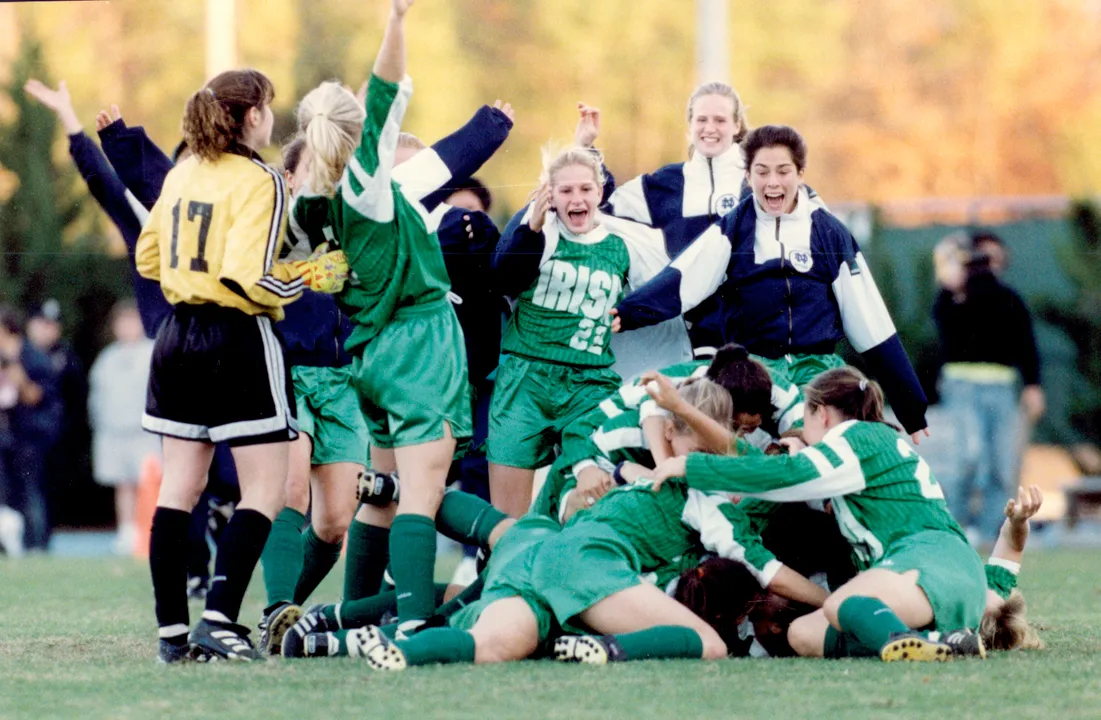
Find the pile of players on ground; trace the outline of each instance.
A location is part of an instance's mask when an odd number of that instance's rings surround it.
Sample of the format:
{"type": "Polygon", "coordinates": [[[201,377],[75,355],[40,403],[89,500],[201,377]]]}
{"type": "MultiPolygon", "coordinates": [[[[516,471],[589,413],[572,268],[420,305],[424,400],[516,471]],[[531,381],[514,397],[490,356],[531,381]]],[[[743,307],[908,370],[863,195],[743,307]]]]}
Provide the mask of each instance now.
{"type": "MultiPolygon", "coordinates": [[[[487,216],[489,192],[469,178],[507,139],[514,116],[509,105],[482,108],[468,125],[430,147],[399,130],[413,88],[404,74],[404,19],[412,0],[395,0],[371,79],[358,97],[338,83],[325,83],[300,101],[299,134],[283,150],[291,196],[285,256],[277,262],[284,181],[254,156],[271,139],[271,82],[253,70],[214,77],[190,101],[182,125],[191,157],[163,167],[154,194],[146,189],[154,149],[141,132],[103,114],[97,124],[113,171],[71,118],[66,123],[77,164],[136,252],[137,293],[157,337],[144,427],[164,436],[165,480],[152,532],[151,561],[162,661],[352,656],[379,670],[443,662],[500,662],[548,655],[567,662],[743,656],[879,657],[884,660],[940,660],[1038,644],[1015,585],[1029,524],[1042,499],[1033,487],[1008,500],[1005,525],[985,565],[948,511],[940,488],[918,451],[927,403],[857,243],[803,179],[808,148],[790,126],[749,127],[740,99],[727,84],[703,84],[688,100],[690,159],[616,186],[596,149],[600,112],[582,104],[573,147],[546,151],[539,187],[500,235],[487,216]],[[203,617],[190,634],[182,546],[187,518],[204,486],[214,443],[230,444],[243,497],[223,536],[203,617]],[[434,585],[436,531],[481,548],[488,561],[472,585],[434,585]],[[256,648],[236,618],[256,561],[262,561],[268,600],[256,648]],[[344,595],[340,603],[302,606],[339,557],[347,531],[344,595]],[[444,486],[475,473],[487,464],[491,501],[444,486]],[[842,361],[833,350],[846,337],[878,383],[842,361]],[[533,500],[534,470],[550,465],[546,480],[533,500]],[[510,297],[511,315],[500,331],[500,296],[510,297]],[[252,247],[233,226],[262,230],[252,247]],[[912,444],[884,416],[886,399],[912,444]]],[[[27,89],[68,119],[67,93],[29,85],[27,89]]]]}

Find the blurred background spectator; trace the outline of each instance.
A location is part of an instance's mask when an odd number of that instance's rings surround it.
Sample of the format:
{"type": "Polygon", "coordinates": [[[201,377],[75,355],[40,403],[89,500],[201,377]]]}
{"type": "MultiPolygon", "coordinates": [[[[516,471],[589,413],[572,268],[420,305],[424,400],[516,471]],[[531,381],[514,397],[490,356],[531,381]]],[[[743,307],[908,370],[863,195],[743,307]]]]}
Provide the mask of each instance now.
{"type": "Polygon", "coordinates": [[[23,515],[25,529],[24,545],[30,551],[46,551],[49,542],[50,524],[44,464],[57,439],[61,415],[61,407],[56,378],[48,358],[25,340],[19,314],[10,307],[0,305],[0,505],[12,507],[23,515]]]}
{"type": "Polygon", "coordinates": [[[112,311],[110,320],[114,339],[100,354],[92,365],[89,378],[88,413],[93,435],[92,453],[94,478],[98,484],[114,488],[117,528],[114,549],[117,554],[128,555],[132,553],[136,532],[134,521],[137,486],[143,461],[148,455],[159,453],[159,439],[141,429],[141,420],[144,409],[153,342],[145,336],[140,316],[135,301],[128,299],[117,302],[112,311]]]}
{"type": "Polygon", "coordinates": [[[1045,412],[1045,397],[1040,384],[1040,364],[1029,311],[1019,294],[999,280],[993,269],[992,256],[1003,270],[1007,259],[1002,241],[989,232],[973,237],[958,232],[943,239],[934,250],[935,278],[940,289],[933,308],[941,349],[940,397],[955,426],[952,471],[939,478],[951,511],[975,544],[993,542],[1000,528],[1005,495],[1016,493],[1025,438],[1021,420],[1033,423],[1045,412]]]}
{"type": "Polygon", "coordinates": [[[71,497],[75,486],[82,482],[88,482],[89,451],[91,439],[87,411],[88,382],[84,364],[64,334],[61,305],[57,299],[49,298],[31,307],[26,326],[26,339],[48,359],[56,380],[60,403],[60,413],[56,441],[46,459],[44,471],[48,510],[51,526],[57,523],[58,497],[71,497]]]}

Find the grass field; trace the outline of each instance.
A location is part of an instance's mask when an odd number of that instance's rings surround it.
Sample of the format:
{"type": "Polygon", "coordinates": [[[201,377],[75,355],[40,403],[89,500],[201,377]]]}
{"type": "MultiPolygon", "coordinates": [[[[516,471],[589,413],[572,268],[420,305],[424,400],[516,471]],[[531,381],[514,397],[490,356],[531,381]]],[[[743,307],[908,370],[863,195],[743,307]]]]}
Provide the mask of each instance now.
{"type": "MultiPolygon", "coordinates": [[[[1047,651],[997,655],[986,661],[887,666],[876,661],[729,660],[710,663],[682,661],[630,663],[600,668],[531,662],[484,668],[465,666],[419,668],[392,674],[373,673],[353,660],[270,661],[264,664],[167,667],[154,663],[155,633],[147,568],[132,560],[31,558],[0,563],[0,718],[236,718],[538,718],[605,718],[662,719],[760,717],[777,719],[916,717],[969,718],[1101,718],[1101,551],[1062,550],[1029,554],[1022,583],[1032,618],[1044,628],[1047,651]]],[[[242,617],[253,625],[260,611],[262,586],[257,580],[252,586],[242,617]]],[[[336,598],[340,567],[319,591],[321,598],[336,598]]]]}

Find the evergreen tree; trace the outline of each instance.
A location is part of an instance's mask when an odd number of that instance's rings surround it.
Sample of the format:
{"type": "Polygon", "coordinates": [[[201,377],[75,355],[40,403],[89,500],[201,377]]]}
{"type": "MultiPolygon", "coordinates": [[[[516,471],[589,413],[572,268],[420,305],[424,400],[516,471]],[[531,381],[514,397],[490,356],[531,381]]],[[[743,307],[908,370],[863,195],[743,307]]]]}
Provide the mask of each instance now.
{"type": "Polygon", "coordinates": [[[1071,400],[1070,417],[1073,427],[1087,438],[1101,438],[1101,210],[1091,202],[1081,201],[1072,204],[1068,218],[1070,241],[1057,248],[1060,264],[1075,290],[1074,300],[1060,305],[1048,301],[1041,306],[1040,315],[1047,322],[1063,330],[1077,348],[1077,368],[1084,381],[1083,386],[1077,388],[1071,400]]]}

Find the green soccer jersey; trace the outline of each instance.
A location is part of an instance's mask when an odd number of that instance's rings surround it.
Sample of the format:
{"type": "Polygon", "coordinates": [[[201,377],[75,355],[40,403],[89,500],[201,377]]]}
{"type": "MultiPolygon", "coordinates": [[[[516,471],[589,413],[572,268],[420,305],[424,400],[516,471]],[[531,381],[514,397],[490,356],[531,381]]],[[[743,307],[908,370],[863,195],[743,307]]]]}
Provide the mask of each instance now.
{"type": "Polygon", "coordinates": [[[611,528],[634,548],[639,558],[642,574],[655,573],[656,581],[663,585],[688,566],[686,557],[696,561],[704,551],[742,563],[765,588],[783,565],[763,546],[748,517],[723,495],[698,491],[677,480],[664,485],[659,492],[653,492],[649,481],[614,488],[592,507],[580,510],[564,525],[579,529],[589,523],[599,523],[611,528]]]}
{"type": "Polygon", "coordinates": [[[840,530],[852,546],[858,569],[864,570],[876,563],[893,542],[922,531],[935,530],[953,533],[966,542],[964,534],[947,509],[942,492],[929,467],[892,428],[882,423],[847,421],[830,430],[822,441],[793,455],[724,457],[694,453],[688,457],[686,480],[690,487],[711,491],[726,491],[782,502],[830,499],[840,530]]]}
{"type": "Polygon", "coordinates": [[[395,179],[393,164],[401,122],[413,91],[410,79],[395,85],[372,74],[369,82],[362,139],[347,165],[332,197],[322,197],[304,192],[296,199],[291,216],[291,230],[296,239],[307,237],[311,246],[326,239],[344,249],[352,273],[338,300],[355,325],[345,347],[352,354],[377,335],[398,308],[443,300],[451,287],[436,233],[441,213],[428,213],[415,196],[410,198],[395,179]]]}
{"type": "Polygon", "coordinates": [[[590,367],[608,367],[615,361],[609,345],[612,318],[608,313],[621,299],[631,264],[628,248],[624,240],[599,226],[584,236],[574,235],[551,219],[544,228],[545,247],[538,278],[529,288],[521,293],[503,336],[502,346],[503,352],[566,365],[590,367]]]}

